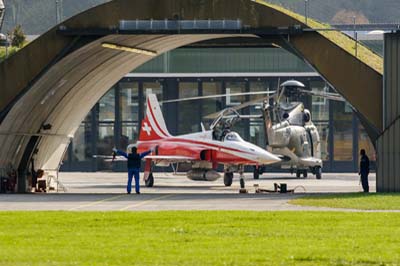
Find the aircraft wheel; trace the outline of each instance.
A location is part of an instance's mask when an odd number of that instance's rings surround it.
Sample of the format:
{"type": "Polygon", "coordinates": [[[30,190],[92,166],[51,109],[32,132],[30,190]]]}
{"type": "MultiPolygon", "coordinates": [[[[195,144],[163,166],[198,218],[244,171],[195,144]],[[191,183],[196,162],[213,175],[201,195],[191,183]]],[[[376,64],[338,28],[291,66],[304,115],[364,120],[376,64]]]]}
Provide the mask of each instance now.
{"type": "Polygon", "coordinates": [[[302,171],[301,170],[297,170],[296,172],[296,176],[297,178],[301,178],[301,175],[302,171]]]}
{"type": "Polygon", "coordinates": [[[322,171],[321,167],[316,167],[315,170],[316,179],[318,179],[318,180],[322,178],[322,171]]]}
{"type": "Polygon", "coordinates": [[[145,186],[148,187],[153,187],[154,183],[154,178],[152,173],[150,173],[147,179],[146,181],[145,179],[145,186]]]}
{"type": "Polygon", "coordinates": [[[254,166],[253,177],[255,180],[259,179],[260,173],[260,168],[259,170],[256,166],[255,168],[254,166]]]}
{"type": "Polygon", "coordinates": [[[307,170],[303,170],[303,178],[307,178],[308,174],[307,170]]]}
{"type": "Polygon", "coordinates": [[[228,173],[224,173],[224,185],[228,187],[232,185],[233,181],[233,173],[231,172],[226,172],[228,173]]]}
{"type": "Polygon", "coordinates": [[[240,186],[243,190],[245,187],[245,182],[243,178],[241,178],[240,181],[240,186]]]}

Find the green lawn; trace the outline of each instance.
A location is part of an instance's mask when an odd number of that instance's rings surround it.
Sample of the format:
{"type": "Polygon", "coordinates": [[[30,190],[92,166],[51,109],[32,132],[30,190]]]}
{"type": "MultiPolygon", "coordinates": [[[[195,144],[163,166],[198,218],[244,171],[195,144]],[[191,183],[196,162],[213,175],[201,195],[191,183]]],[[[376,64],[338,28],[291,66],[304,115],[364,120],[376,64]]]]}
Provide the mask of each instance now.
{"type": "Polygon", "coordinates": [[[354,213],[332,212],[103,212],[0,212],[0,265],[390,265],[400,265],[400,213],[354,213]]]}
{"type": "MultiPolygon", "coordinates": [[[[6,53],[6,48],[4,47],[0,47],[0,62],[1,62],[5,59],[6,53]]],[[[18,51],[19,49],[15,47],[9,47],[8,50],[8,55],[9,57],[18,51]]]]}
{"type": "Polygon", "coordinates": [[[322,195],[308,196],[289,201],[289,203],[297,205],[310,206],[322,207],[339,208],[356,209],[365,210],[400,210],[400,194],[377,194],[373,193],[369,194],[359,193],[352,193],[348,194],[342,194],[322,195]]]}

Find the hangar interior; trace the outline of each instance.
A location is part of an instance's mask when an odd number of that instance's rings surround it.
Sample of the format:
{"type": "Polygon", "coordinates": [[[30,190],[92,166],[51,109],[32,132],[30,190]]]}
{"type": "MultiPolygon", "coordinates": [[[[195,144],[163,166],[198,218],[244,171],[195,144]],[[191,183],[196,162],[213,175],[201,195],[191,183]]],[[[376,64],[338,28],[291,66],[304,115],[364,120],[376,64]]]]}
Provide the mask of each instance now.
{"type": "MultiPolygon", "coordinates": [[[[61,171],[101,171],[106,170],[125,171],[125,164],[121,162],[112,163],[96,158],[92,155],[109,155],[114,146],[122,149],[135,142],[138,136],[138,126],[143,117],[146,93],[151,92],[156,93],[159,100],[231,93],[275,90],[278,84],[290,79],[295,79],[304,83],[308,89],[315,91],[332,91],[328,84],[309,66],[299,58],[281,48],[238,47],[232,48],[211,47],[208,41],[208,47],[199,44],[173,50],[155,58],[118,81],[96,104],[77,130],[64,158],[61,171]]],[[[301,95],[299,101],[305,102],[305,107],[311,111],[313,121],[318,128],[322,143],[322,158],[324,162],[324,171],[358,171],[358,152],[360,148],[365,148],[371,161],[375,161],[375,149],[364,128],[348,103],[332,101],[318,97],[301,95]]],[[[167,104],[163,106],[168,128],[172,134],[184,134],[201,130],[199,123],[203,122],[206,126],[212,121],[202,119],[208,114],[252,100],[255,96],[243,96],[184,102],[175,104],[167,104]]],[[[242,120],[235,128],[245,139],[265,148],[265,133],[262,119],[242,120]]],[[[256,105],[242,110],[242,114],[259,114],[256,105]]]]}
{"type": "MultiPolygon", "coordinates": [[[[135,0],[115,0],[77,15],[46,33],[7,60],[0,64],[0,79],[4,81],[1,88],[0,109],[0,168],[10,167],[16,174],[19,193],[26,191],[28,173],[33,157],[35,169],[58,169],[71,138],[80,127],[85,117],[107,91],[129,72],[151,60],[154,54],[161,55],[179,48],[204,41],[235,37],[261,39],[273,37],[272,43],[289,50],[305,60],[347,100],[351,103],[370,138],[375,141],[383,130],[382,58],[363,46],[358,46],[358,56],[354,52],[354,40],[337,31],[326,33],[311,28],[324,26],[314,22],[305,25],[303,18],[260,0],[251,1],[211,0],[200,1],[182,0],[149,1],[135,0]],[[245,27],[228,31],[181,32],[141,33],[125,31],[120,27],[122,20],[148,20],[150,17],[162,21],[179,18],[188,21],[229,19],[242,22],[245,27]],[[103,43],[113,43],[121,46],[135,48],[138,54],[104,48],[103,43]],[[151,55],[142,51],[152,51],[151,55]],[[255,30],[246,32],[247,28],[255,30]],[[366,94],[370,97],[359,97],[366,94]]],[[[179,95],[181,84],[183,92],[186,85],[190,85],[198,95],[206,87],[202,80],[184,82],[155,76],[152,81],[161,92],[163,98],[172,99],[179,95]],[[175,89],[166,91],[166,80],[175,84],[175,89]]],[[[221,89],[249,90],[252,85],[247,73],[238,80],[221,80],[221,89]]],[[[96,130],[98,121],[111,123],[100,109],[121,100],[121,96],[109,99],[110,104],[97,104],[98,114],[93,115],[91,125],[95,130],[90,133],[98,137],[100,130],[96,130]]],[[[346,124],[352,128],[352,135],[345,132],[346,138],[356,138],[357,124],[349,111],[346,124]]],[[[138,80],[138,99],[145,95],[143,81],[138,80]]],[[[116,123],[113,129],[105,132],[119,130],[114,136],[121,137],[123,127],[116,123]]],[[[279,80],[278,75],[265,80],[268,88],[279,80]]],[[[119,85],[109,93],[122,94],[119,85]]],[[[167,115],[174,115],[170,107],[165,107],[167,115]]],[[[331,126],[325,134],[335,136],[331,126]]],[[[354,159],[354,147],[347,147],[354,159]]],[[[346,107],[342,106],[341,114],[347,114],[346,107]]],[[[185,130],[176,124],[174,131],[185,130]]],[[[119,113],[122,109],[113,107],[114,113],[119,113]]],[[[114,114],[114,119],[122,119],[122,115],[114,114]]],[[[329,153],[331,158],[341,152],[329,153]]],[[[334,111],[329,111],[329,116],[335,115],[334,111]]],[[[205,78],[216,78],[205,74],[205,78]]],[[[137,112],[144,112],[141,106],[137,112]]],[[[339,143],[330,148],[340,147],[339,143]]],[[[245,133],[250,137],[252,132],[245,133]]],[[[115,141],[112,136],[109,141],[115,141]]]]}

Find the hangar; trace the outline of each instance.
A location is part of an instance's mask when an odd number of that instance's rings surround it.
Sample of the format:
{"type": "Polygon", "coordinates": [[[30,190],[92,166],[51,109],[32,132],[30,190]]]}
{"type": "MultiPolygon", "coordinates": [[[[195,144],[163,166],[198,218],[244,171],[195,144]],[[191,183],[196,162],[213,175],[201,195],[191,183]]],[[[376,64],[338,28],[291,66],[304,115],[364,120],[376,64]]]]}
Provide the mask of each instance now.
{"type": "Polygon", "coordinates": [[[271,43],[285,48],[302,57],[311,65],[352,104],[372,140],[375,141],[383,131],[382,114],[383,95],[382,84],[383,63],[381,58],[366,49],[362,50],[357,58],[352,54],[351,39],[339,33],[314,30],[306,30],[320,25],[306,24],[296,15],[261,1],[238,0],[234,1],[221,0],[213,1],[170,0],[166,1],[115,0],[85,12],[52,29],[5,62],[0,65],[0,77],[2,81],[0,105],[0,167],[18,169],[18,191],[23,192],[26,186],[26,175],[31,159],[35,154],[35,167],[45,169],[57,169],[72,136],[88,112],[107,90],[127,73],[148,61],[154,56],[183,46],[208,40],[232,38],[257,39],[267,40],[271,43]],[[138,32],[124,31],[121,25],[121,21],[193,21],[198,20],[221,21],[241,21],[242,27],[229,30],[223,28],[204,31],[138,32]],[[105,43],[137,49],[134,54],[104,47],[105,43]],[[359,95],[370,95],[364,99],[359,95]]]}

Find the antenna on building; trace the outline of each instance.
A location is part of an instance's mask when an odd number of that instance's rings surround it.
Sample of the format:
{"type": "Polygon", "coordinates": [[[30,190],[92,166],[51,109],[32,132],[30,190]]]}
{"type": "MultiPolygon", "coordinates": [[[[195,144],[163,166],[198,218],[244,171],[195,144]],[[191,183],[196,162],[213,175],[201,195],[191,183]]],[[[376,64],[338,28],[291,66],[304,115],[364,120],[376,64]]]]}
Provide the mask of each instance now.
{"type": "Polygon", "coordinates": [[[0,32],[1,32],[3,24],[3,22],[5,11],[5,5],[3,0],[0,0],[0,32]]]}
{"type": "Polygon", "coordinates": [[[55,0],[56,14],[56,24],[60,24],[63,20],[63,0],[55,0]]]}

